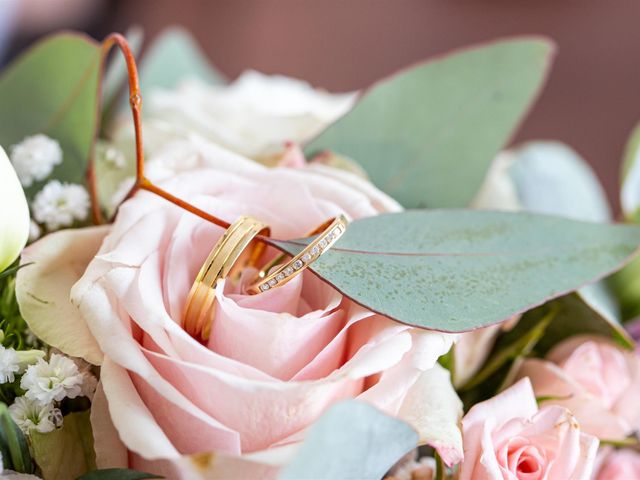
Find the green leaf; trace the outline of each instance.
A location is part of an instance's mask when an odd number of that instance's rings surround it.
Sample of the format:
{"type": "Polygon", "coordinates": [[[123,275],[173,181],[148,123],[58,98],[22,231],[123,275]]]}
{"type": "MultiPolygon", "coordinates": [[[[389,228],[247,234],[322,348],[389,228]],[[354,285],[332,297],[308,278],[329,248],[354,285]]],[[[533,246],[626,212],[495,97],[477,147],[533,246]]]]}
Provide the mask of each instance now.
{"type": "MultiPolygon", "coordinates": [[[[5,70],[0,78],[0,144],[6,148],[21,141],[26,136],[43,133],[57,140],[63,149],[63,162],[54,168],[51,178],[74,183],[83,183],[90,149],[95,135],[98,115],[98,97],[101,50],[99,44],[84,35],[64,33],[51,36],[38,43],[21,56],[5,70]]],[[[25,190],[30,199],[44,182],[40,182],[25,190]]]]}
{"type": "Polygon", "coordinates": [[[116,468],[106,469],[96,470],[77,478],[77,480],[135,480],[158,479],[163,477],[152,474],[137,471],[128,469],[116,468]]]}
{"type": "MultiPolygon", "coordinates": [[[[640,242],[640,227],[591,223],[537,214],[455,210],[411,211],[376,216],[352,222],[341,239],[316,262],[310,268],[344,294],[363,306],[404,323],[430,329],[458,332],[494,324],[596,280],[618,268],[634,254],[640,242]]],[[[297,254],[310,240],[272,241],[275,245],[291,254],[297,254]]]]}
{"type": "Polygon", "coordinates": [[[331,150],[349,157],[360,163],[377,186],[408,208],[425,207],[466,207],[474,197],[494,156],[506,143],[527,111],[542,85],[549,67],[553,46],[549,41],[538,38],[521,38],[497,42],[452,53],[418,65],[375,84],[361,99],[352,110],[309,143],[305,150],[308,156],[319,151],[331,150]]]}
{"type": "Polygon", "coordinates": [[[33,473],[34,467],[26,438],[18,426],[14,422],[9,413],[7,407],[4,403],[0,403],[0,442],[3,446],[2,451],[3,456],[8,453],[8,458],[3,458],[4,466],[20,473],[33,473]]]}
{"type": "Polygon", "coordinates": [[[620,199],[623,212],[627,218],[636,222],[640,222],[640,123],[634,129],[629,139],[623,156],[621,178],[622,181],[620,195],[620,199]]]}
{"type": "Polygon", "coordinates": [[[279,480],[300,480],[304,479],[323,480],[345,479],[372,480],[379,480],[400,458],[417,445],[418,435],[409,425],[385,414],[367,404],[355,401],[344,401],[333,406],[311,427],[304,442],[293,461],[280,473],[279,480]]]}
{"type": "Polygon", "coordinates": [[[206,56],[188,31],[180,27],[170,27],[165,30],[155,39],[144,56],[140,64],[140,79],[143,98],[153,88],[173,88],[183,79],[187,77],[196,77],[211,84],[222,84],[226,83],[225,77],[212,66],[206,56]]]}
{"type": "Polygon", "coordinates": [[[640,257],[636,257],[623,268],[608,279],[608,284],[611,288],[620,305],[622,322],[625,322],[633,320],[640,316],[640,257]]]}
{"type": "Polygon", "coordinates": [[[42,433],[32,430],[30,434],[34,459],[42,471],[44,478],[48,480],[65,480],[76,477],[96,468],[95,461],[95,454],[93,448],[93,437],[89,417],[90,413],[88,410],[83,412],[75,412],[65,416],[62,428],[46,433],[42,433]]]}

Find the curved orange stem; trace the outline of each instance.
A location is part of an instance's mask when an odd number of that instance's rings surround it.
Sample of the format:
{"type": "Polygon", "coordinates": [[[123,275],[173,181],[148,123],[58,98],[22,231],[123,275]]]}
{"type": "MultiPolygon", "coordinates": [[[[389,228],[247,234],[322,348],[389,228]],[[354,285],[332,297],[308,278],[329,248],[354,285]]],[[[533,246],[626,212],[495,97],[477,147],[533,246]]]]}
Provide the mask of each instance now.
{"type": "MultiPolygon", "coordinates": [[[[113,46],[118,46],[125,58],[128,75],[129,91],[129,100],[134,124],[136,157],[136,176],[134,185],[125,198],[130,198],[142,189],[151,192],[184,209],[206,220],[227,229],[230,224],[186,202],[158,187],[145,177],[144,170],[144,152],[142,134],[142,123],[141,118],[142,102],[137,67],[133,53],[125,37],[117,33],[112,33],[105,38],[102,45],[103,61],[113,46]]],[[[95,174],[91,161],[88,174],[92,199],[97,197],[95,182],[95,174]]],[[[98,202],[94,200],[94,218],[101,218],[98,202]]]]}

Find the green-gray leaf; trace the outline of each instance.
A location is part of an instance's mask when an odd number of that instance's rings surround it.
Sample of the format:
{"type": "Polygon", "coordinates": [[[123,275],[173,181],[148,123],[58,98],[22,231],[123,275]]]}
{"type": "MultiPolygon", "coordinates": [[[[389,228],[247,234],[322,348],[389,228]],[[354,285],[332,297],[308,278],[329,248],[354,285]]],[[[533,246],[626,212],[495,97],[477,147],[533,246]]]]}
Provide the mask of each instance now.
{"type": "Polygon", "coordinates": [[[291,464],[286,467],[279,476],[279,480],[329,480],[338,479],[379,480],[400,458],[417,445],[418,435],[409,425],[385,414],[364,403],[353,401],[345,401],[332,406],[310,429],[302,446],[291,464]]]}
{"type": "Polygon", "coordinates": [[[140,68],[140,78],[143,97],[151,88],[173,88],[185,77],[196,77],[212,84],[222,84],[226,83],[224,76],[211,65],[207,58],[189,32],[180,27],[170,27],[156,37],[141,61],[140,68]]]}
{"type": "Polygon", "coordinates": [[[348,156],[361,164],[377,186],[408,208],[425,207],[466,207],[474,197],[494,156],[506,143],[525,114],[544,81],[548,69],[553,48],[549,41],[537,38],[520,38],[464,50],[421,64],[375,84],[361,99],[352,110],[308,144],[305,150],[308,155],[324,150],[331,150],[348,156]]]}
{"type": "Polygon", "coordinates": [[[516,190],[522,209],[533,212],[551,214],[580,220],[605,222],[611,220],[611,213],[605,192],[593,170],[574,150],[564,144],[553,141],[539,141],[527,143],[507,153],[513,158],[509,173],[516,190]]]}
{"type": "MultiPolygon", "coordinates": [[[[532,212],[557,215],[578,220],[605,222],[611,219],[610,208],[604,191],[596,175],[586,162],[572,149],[558,142],[548,141],[538,141],[528,143],[503,153],[498,157],[490,175],[483,186],[483,194],[476,198],[476,203],[488,208],[502,208],[501,203],[509,203],[509,198],[512,194],[517,200],[507,207],[522,209],[532,212]],[[497,192],[512,191],[501,196],[497,192]]],[[[595,311],[587,315],[591,322],[601,321],[600,332],[625,332],[619,327],[620,315],[617,303],[603,281],[579,289],[577,297],[580,301],[582,308],[591,308],[595,311]]],[[[569,324],[580,320],[573,318],[569,324]]]]}
{"type": "MultiPolygon", "coordinates": [[[[63,151],[63,162],[54,169],[51,177],[72,183],[83,183],[90,149],[95,135],[98,116],[98,95],[101,52],[99,44],[87,37],[78,34],[64,33],[49,37],[35,45],[6,69],[0,79],[0,145],[6,148],[22,140],[25,136],[43,133],[59,141],[63,151]]],[[[31,198],[43,183],[39,183],[27,189],[27,195],[31,198]]]]}
{"type": "MultiPolygon", "coordinates": [[[[372,217],[352,222],[343,237],[311,267],[316,273],[359,304],[404,323],[437,330],[458,332],[494,324],[596,280],[618,268],[634,254],[640,242],[640,227],[590,223],[537,214],[455,210],[409,211],[372,217]]],[[[298,254],[308,240],[273,241],[278,247],[292,254],[298,254]]]]}

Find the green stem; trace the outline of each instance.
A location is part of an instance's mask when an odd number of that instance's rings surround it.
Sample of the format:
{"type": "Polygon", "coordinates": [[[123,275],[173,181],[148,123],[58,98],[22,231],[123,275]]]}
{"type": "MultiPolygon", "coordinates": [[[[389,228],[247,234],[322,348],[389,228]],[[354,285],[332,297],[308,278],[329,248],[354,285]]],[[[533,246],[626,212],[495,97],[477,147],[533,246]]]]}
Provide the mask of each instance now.
{"type": "Polygon", "coordinates": [[[464,385],[461,387],[460,391],[468,391],[484,382],[507,363],[514,360],[520,356],[528,356],[541,338],[550,322],[554,319],[558,312],[557,306],[552,306],[550,310],[527,334],[516,341],[511,345],[499,352],[475,375],[464,385]]]}

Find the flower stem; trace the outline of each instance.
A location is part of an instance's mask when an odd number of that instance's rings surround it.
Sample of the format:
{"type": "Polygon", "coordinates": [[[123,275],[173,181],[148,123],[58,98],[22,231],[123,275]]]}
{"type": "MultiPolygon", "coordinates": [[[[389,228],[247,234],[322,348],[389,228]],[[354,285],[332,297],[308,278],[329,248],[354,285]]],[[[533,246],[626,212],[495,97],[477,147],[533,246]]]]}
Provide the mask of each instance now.
{"type": "MultiPolygon", "coordinates": [[[[136,174],[135,183],[125,199],[133,197],[141,188],[157,195],[174,204],[214,224],[227,228],[230,224],[202,210],[154,185],[144,174],[144,152],[142,134],[141,112],[142,108],[142,99],[136,62],[132,51],[125,37],[117,33],[113,33],[106,37],[102,44],[103,56],[103,65],[109,52],[114,46],[118,47],[124,56],[127,68],[129,88],[129,101],[134,125],[136,157],[136,174]]],[[[97,191],[95,173],[92,159],[90,160],[88,172],[89,189],[92,200],[92,209],[95,222],[102,223],[102,215],[97,198],[97,191]]]]}

